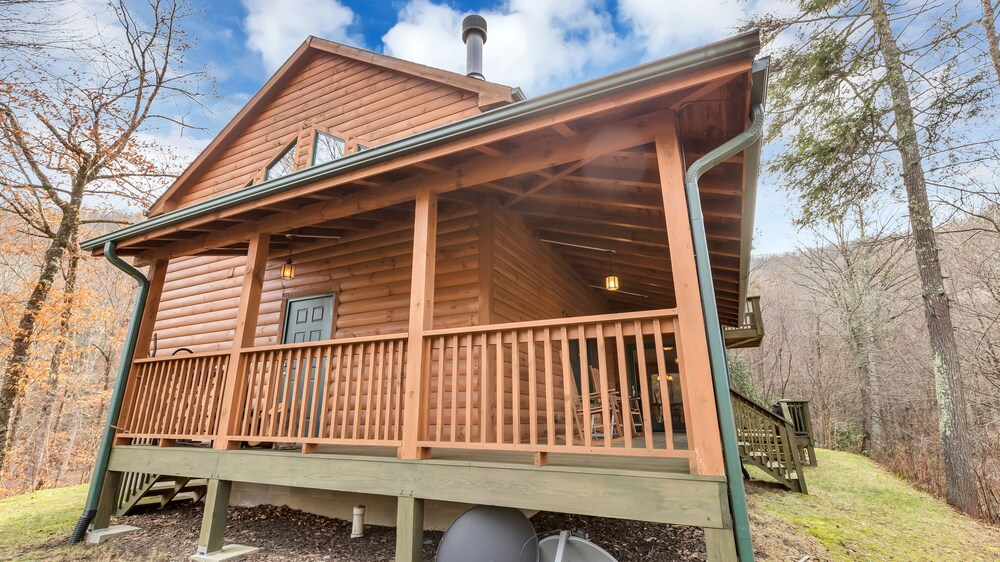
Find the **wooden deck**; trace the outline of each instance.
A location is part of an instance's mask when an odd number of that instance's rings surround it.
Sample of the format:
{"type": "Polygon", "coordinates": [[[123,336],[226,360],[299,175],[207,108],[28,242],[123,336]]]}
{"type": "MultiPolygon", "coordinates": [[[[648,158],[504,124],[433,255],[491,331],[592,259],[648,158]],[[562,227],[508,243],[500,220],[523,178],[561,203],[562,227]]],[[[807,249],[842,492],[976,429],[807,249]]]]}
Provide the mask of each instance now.
{"type": "Polygon", "coordinates": [[[338,447],[336,455],[325,452],[306,454],[296,451],[248,449],[225,451],[193,447],[115,446],[110,465],[111,471],[170,474],[186,478],[200,478],[456,502],[507,506],[525,509],[555,511],[723,529],[729,520],[724,477],[690,475],[684,464],[674,459],[629,458],[616,460],[553,454],[547,466],[533,466],[530,454],[483,451],[442,451],[439,457],[422,460],[396,459],[394,449],[381,447],[338,447]]]}

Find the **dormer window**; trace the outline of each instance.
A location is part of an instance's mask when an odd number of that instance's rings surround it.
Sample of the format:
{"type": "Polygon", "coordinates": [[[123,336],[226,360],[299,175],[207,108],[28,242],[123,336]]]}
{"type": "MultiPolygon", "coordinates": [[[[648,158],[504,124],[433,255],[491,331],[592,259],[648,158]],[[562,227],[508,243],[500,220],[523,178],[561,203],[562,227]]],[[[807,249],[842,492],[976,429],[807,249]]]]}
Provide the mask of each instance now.
{"type": "Polygon", "coordinates": [[[295,169],[296,146],[297,142],[292,142],[279,157],[274,160],[265,170],[265,181],[276,179],[292,173],[295,169]]]}
{"type": "Polygon", "coordinates": [[[317,165],[324,164],[343,157],[346,151],[346,142],[342,139],[336,136],[322,132],[317,131],[313,156],[313,165],[317,165]]]}

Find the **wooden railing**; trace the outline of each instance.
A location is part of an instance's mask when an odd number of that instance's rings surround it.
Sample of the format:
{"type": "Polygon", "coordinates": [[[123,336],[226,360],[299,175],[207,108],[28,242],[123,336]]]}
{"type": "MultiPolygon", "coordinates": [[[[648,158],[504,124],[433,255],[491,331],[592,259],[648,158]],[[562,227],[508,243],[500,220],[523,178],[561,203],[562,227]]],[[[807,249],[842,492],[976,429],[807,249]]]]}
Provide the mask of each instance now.
{"type": "Polygon", "coordinates": [[[405,333],[297,344],[256,347],[240,351],[238,367],[227,371],[230,352],[135,360],[118,437],[158,437],[165,446],[182,437],[228,444],[298,443],[309,453],[321,445],[403,446],[404,409],[417,408],[414,444],[421,449],[475,449],[506,451],[688,458],[694,471],[702,447],[717,446],[709,437],[718,430],[705,425],[716,417],[692,415],[692,407],[711,392],[706,373],[685,373],[678,335],[675,309],[424,331],[419,400],[407,405],[404,393],[410,337],[405,333]],[[227,424],[220,423],[220,393],[229,383],[232,400],[227,424]]]}
{"type": "Polygon", "coordinates": [[[343,443],[377,445],[398,445],[400,441],[403,406],[403,389],[406,355],[406,334],[390,335],[302,344],[258,347],[242,352],[236,403],[237,407],[230,439],[252,442],[291,442],[312,445],[343,443]]]}
{"type": "Polygon", "coordinates": [[[776,414],[736,391],[731,391],[732,402],[740,455],[743,460],[754,464],[794,491],[807,492],[802,467],[795,444],[797,439],[790,419],[776,414]]]}
{"type": "Polygon", "coordinates": [[[740,316],[739,325],[735,326],[722,326],[727,348],[758,347],[764,335],[764,329],[759,296],[747,297],[743,311],[740,316]]]}
{"type": "MultiPolygon", "coordinates": [[[[424,334],[429,359],[425,369],[421,448],[458,448],[621,455],[664,456],[690,458],[691,452],[676,447],[669,409],[671,398],[663,349],[672,346],[676,315],[672,310],[515,323],[430,331],[424,334]],[[634,354],[636,367],[630,379],[627,367],[627,354],[634,354]],[[653,420],[665,424],[661,434],[652,432],[653,420]],[[656,365],[656,372],[647,372],[647,353],[656,365]]],[[[681,376],[682,396],[686,384],[681,376]]]]}
{"type": "Polygon", "coordinates": [[[773,410],[778,414],[791,419],[796,437],[796,442],[801,460],[806,461],[812,466],[817,466],[817,462],[809,406],[809,401],[781,399],[773,405],[773,410]]]}
{"type": "Polygon", "coordinates": [[[210,439],[215,436],[222,385],[229,359],[229,353],[203,353],[156,358],[136,359],[133,364],[117,428],[119,437],[134,438],[145,437],[167,439],[210,439]]]}

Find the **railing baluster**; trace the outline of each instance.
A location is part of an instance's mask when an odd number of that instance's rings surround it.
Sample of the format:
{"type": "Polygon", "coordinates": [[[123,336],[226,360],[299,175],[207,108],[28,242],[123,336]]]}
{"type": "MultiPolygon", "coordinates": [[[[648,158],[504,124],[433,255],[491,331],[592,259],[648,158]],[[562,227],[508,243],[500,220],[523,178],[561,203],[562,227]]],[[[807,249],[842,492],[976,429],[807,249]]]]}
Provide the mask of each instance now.
{"type": "Polygon", "coordinates": [[[510,332],[511,336],[512,392],[512,423],[513,433],[512,442],[515,444],[521,444],[521,431],[520,408],[521,395],[520,356],[519,334],[516,330],[510,332]]]}
{"type": "Polygon", "coordinates": [[[663,330],[659,319],[653,320],[654,352],[656,354],[658,374],[658,380],[661,392],[661,408],[665,429],[664,431],[667,449],[674,449],[672,409],[671,399],[668,382],[668,376],[664,354],[664,350],[663,330]]]}
{"type": "MultiPolygon", "coordinates": [[[[645,348],[645,341],[641,322],[637,320],[634,323],[634,338],[636,349],[637,375],[639,379],[640,398],[642,413],[642,427],[645,439],[645,445],[647,449],[654,449],[652,425],[653,419],[651,413],[651,398],[646,361],[645,348]]],[[[662,354],[662,348],[657,352],[662,354]]]]}
{"type": "Polygon", "coordinates": [[[461,344],[458,336],[453,336],[453,344],[452,365],[449,388],[450,392],[450,400],[447,402],[450,406],[449,412],[450,424],[448,435],[448,441],[457,442],[457,416],[460,403],[458,389],[459,370],[461,351],[461,344]]]}
{"type": "Polygon", "coordinates": [[[597,342],[599,373],[598,372],[601,397],[601,407],[603,438],[603,443],[605,447],[611,447],[613,436],[613,422],[611,414],[611,400],[608,386],[612,380],[608,372],[607,353],[603,322],[596,325],[597,331],[597,342]]]}
{"type": "Polygon", "coordinates": [[[583,439],[584,445],[588,448],[592,447],[592,439],[593,433],[591,407],[591,393],[590,376],[586,332],[584,326],[579,326],[577,335],[579,348],[579,367],[581,387],[582,419],[584,431],[583,439]]]}
{"type": "Polygon", "coordinates": [[[504,377],[504,349],[502,332],[496,331],[496,363],[495,382],[496,398],[494,411],[496,426],[495,434],[497,444],[504,444],[504,415],[505,401],[504,396],[505,392],[504,377]]]}
{"type": "Polygon", "coordinates": [[[627,375],[625,357],[625,347],[621,322],[614,322],[617,360],[620,390],[619,397],[621,402],[619,408],[622,419],[622,430],[624,435],[625,447],[630,449],[634,446],[632,442],[633,436],[633,421],[631,411],[631,389],[627,375]]]}
{"type": "Polygon", "coordinates": [[[467,335],[465,339],[466,358],[465,381],[465,398],[464,402],[465,408],[465,443],[471,442],[472,436],[472,413],[474,404],[472,387],[473,373],[473,340],[472,335],[467,335]]]}
{"type": "Polygon", "coordinates": [[[575,390],[575,383],[572,376],[572,369],[569,351],[569,340],[566,326],[561,326],[559,334],[560,338],[560,354],[562,366],[562,380],[564,404],[565,444],[569,446],[574,444],[574,413],[575,407],[573,397],[575,390]]]}
{"type": "Polygon", "coordinates": [[[527,332],[528,377],[529,423],[529,442],[533,445],[537,444],[538,440],[538,412],[537,379],[537,369],[536,350],[534,338],[534,330],[530,329],[527,332]]]}
{"type": "Polygon", "coordinates": [[[552,344],[550,328],[546,327],[543,333],[543,343],[544,378],[546,419],[546,444],[551,445],[555,444],[555,412],[554,389],[553,362],[552,344]]]}

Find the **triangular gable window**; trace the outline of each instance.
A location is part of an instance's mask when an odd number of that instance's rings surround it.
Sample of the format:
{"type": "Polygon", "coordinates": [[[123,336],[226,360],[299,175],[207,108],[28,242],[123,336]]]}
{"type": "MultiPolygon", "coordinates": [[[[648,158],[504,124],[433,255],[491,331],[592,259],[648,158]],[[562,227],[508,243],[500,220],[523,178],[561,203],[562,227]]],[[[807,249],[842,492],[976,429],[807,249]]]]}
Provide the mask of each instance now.
{"type": "Polygon", "coordinates": [[[293,172],[295,168],[296,142],[292,142],[290,146],[276,159],[266,169],[265,176],[265,180],[271,180],[285,176],[293,172]]]}
{"type": "Polygon", "coordinates": [[[343,157],[345,153],[346,144],[344,140],[338,137],[322,132],[317,132],[316,137],[313,159],[313,165],[324,164],[343,157]]]}

